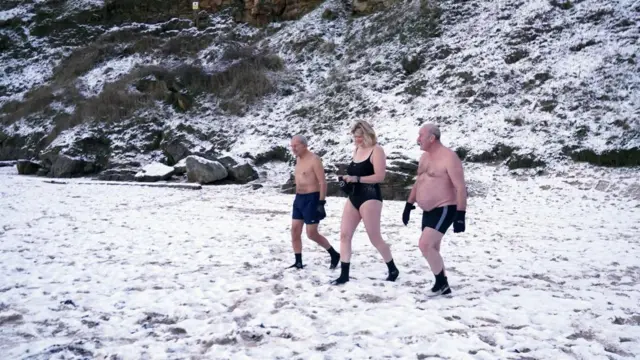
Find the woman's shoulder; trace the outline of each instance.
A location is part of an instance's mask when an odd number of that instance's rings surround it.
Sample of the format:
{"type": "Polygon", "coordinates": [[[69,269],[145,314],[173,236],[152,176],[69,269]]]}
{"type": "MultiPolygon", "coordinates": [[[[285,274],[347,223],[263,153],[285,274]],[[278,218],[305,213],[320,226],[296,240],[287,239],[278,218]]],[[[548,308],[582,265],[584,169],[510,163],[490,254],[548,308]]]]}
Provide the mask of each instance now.
{"type": "Polygon", "coordinates": [[[385,152],[384,147],[382,145],[378,144],[374,145],[374,147],[373,151],[374,151],[378,153],[384,154],[385,152]]]}

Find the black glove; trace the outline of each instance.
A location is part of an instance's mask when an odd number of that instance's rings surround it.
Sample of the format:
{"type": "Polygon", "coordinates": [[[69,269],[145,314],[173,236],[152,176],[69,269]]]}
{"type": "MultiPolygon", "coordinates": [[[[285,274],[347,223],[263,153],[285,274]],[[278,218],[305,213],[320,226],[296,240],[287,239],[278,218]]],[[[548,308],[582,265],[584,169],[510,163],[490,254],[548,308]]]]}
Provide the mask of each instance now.
{"type": "Polygon", "coordinates": [[[320,200],[317,206],[317,220],[321,220],[325,218],[326,216],[326,212],[324,207],[326,203],[326,201],[324,200],[320,200]]]}
{"type": "Polygon", "coordinates": [[[453,225],[454,231],[454,233],[458,233],[466,231],[465,230],[465,211],[457,211],[455,216],[453,225]]]}
{"type": "Polygon", "coordinates": [[[402,215],[402,220],[405,226],[408,224],[410,217],[410,212],[416,207],[412,204],[407,202],[405,205],[405,208],[402,215]]]}
{"type": "Polygon", "coordinates": [[[342,191],[347,195],[350,195],[352,191],[352,184],[345,181],[342,176],[339,176],[338,178],[339,182],[339,186],[342,191]]]}

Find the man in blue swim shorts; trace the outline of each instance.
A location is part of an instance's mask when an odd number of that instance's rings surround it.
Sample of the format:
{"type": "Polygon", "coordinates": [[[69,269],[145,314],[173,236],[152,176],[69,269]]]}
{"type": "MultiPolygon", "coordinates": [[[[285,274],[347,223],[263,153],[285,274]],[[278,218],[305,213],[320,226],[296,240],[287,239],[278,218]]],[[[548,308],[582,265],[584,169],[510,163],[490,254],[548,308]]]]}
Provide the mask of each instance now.
{"type": "Polygon", "coordinates": [[[340,256],[325,237],[318,232],[319,222],[327,216],[324,208],[327,185],[323,166],[321,158],[309,150],[306,138],[300,134],[291,138],[291,149],[296,158],[295,173],[296,194],[293,202],[291,236],[295,258],[295,262],[290,268],[302,269],[302,242],[301,238],[303,226],[306,226],[306,236],[321,246],[330,254],[330,269],[335,269],[340,260],[340,256]]]}

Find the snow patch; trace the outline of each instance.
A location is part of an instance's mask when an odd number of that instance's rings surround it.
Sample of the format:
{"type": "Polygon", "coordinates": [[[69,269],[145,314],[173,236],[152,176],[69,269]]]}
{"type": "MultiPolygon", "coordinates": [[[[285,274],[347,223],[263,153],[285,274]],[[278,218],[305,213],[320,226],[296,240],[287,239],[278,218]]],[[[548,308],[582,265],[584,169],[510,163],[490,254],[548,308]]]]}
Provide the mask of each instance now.
{"type": "Polygon", "coordinates": [[[66,6],[68,10],[84,10],[92,8],[99,8],[104,7],[105,3],[104,0],[68,0],[66,4],[64,5],[66,6]]]}
{"type": "Polygon", "coordinates": [[[133,56],[111,60],[93,69],[86,74],[78,78],[79,82],[78,87],[83,95],[86,97],[98,96],[102,91],[105,84],[116,81],[123,75],[127,74],[138,65],[145,63],[152,64],[158,63],[144,59],[138,55],[133,55],[133,56]]]}
{"type": "Polygon", "coordinates": [[[22,5],[17,7],[7,10],[0,11],[0,21],[4,21],[12,19],[21,16],[27,15],[32,8],[32,6],[22,5]]]}
{"type": "Polygon", "coordinates": [[[158,162],[156,162],[143,166],[140,172],[136,173],[135,178],[139,178],[147,176],[154,177],[162,177],[166,176],[171,173],[174,172],[174,168],[163,164],[158,162]]]}
{"type": "Polygon", "coordinates": [[[36,59],[26,60],[27,64],[23,61],[12,60],[3,63],[2,76],[0,76],[0,85],[12,89],[20,89],[19,92],[10,97],[4,96],[0,97],[0,101],[17,100],[22,100],[25,93],[29,90],[44,83],[53,75],[53,67],[51,63],[39,61],[37,57],[36,59]],[[14,72],[8,73],[6,70],[13,67],[14,72]]]}

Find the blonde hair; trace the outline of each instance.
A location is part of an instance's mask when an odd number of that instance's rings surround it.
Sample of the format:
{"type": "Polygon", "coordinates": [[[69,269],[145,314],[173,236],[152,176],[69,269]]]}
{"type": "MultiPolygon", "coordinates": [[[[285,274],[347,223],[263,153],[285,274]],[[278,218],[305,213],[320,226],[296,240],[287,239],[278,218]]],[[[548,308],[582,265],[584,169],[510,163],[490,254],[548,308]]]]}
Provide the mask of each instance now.
{"type": "Polygon", "coordinates": [[[362,135],[365,143],[368,147],[373,146],[377,144],[377,136],[371,124],[365,121],[358,121],[351,127],[351,134],[356,135],[362,135]]]}

